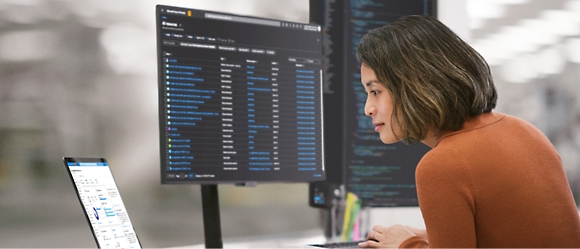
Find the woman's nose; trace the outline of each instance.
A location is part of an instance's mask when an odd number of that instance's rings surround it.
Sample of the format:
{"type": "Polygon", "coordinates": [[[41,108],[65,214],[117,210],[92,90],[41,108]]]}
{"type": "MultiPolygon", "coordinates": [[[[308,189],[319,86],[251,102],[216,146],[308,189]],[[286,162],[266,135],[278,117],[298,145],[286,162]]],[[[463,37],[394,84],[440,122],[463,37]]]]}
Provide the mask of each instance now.
{"type": "Polygon", "coordinates": [[[376,113],[376,110],[373,105],[369,104],[368,100],[365,104],[364,111],[365,115],[367,116],[371,116],[376,113]]]}

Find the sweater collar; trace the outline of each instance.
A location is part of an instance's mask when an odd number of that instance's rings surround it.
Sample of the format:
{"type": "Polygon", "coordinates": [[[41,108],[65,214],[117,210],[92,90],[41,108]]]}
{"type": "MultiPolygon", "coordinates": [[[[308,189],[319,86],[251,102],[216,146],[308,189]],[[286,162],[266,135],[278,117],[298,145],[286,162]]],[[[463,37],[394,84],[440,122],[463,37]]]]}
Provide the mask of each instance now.
{"type": "Polygon", "coordinates": [[[435,147],[444,139],[451,136],[458,134],[467,132],[487,126],[497,122],[504,118],[506,114],[494,112],[484,113],[473,117],[468,118],[460,129],[456,131],[446,131],[442,133],[440,137],[435,146],[435,147]]]}

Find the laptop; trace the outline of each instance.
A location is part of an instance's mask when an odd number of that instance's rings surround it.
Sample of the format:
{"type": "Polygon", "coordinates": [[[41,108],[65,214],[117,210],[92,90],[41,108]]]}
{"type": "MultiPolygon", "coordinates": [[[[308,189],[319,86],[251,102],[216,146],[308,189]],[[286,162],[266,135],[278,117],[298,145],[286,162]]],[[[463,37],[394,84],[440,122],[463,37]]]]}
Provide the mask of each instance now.
{"type": "Polygon", "coordinates": [[[119,192],[108,163],[105,158],[80,158],[64,157],[63,160],[68,172],[96,242],[98,248],[142,248],[141,244],[134,230],[119,192]]]}

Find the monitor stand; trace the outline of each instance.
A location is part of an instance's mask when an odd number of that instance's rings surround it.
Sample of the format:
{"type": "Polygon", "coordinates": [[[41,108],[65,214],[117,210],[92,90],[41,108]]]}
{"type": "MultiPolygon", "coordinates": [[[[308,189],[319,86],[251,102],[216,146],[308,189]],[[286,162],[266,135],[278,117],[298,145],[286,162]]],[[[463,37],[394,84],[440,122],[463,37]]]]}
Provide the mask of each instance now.
{"type": "Polygon", "coordinates": [[[223,244],[222,240],[221,229],[220,215],[219,202],[218,190],[217,185],[213,184],[208,185],[201,185],[202,198],[202,202],[203,220],[204,226],[205,248],[223,248],[223,244]]]}

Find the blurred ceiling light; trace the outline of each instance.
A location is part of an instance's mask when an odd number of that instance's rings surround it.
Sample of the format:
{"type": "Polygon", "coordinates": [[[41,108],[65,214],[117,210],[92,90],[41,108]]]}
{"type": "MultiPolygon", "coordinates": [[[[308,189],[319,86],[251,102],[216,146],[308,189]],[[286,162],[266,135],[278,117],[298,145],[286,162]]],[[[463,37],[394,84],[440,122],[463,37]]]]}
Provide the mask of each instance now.
{"type": "Polygon", "coordinates": [[[510,37],[502,33],[496,33],[489,37],[488,42],[488,48],[489,48],[488,52],[492,54],[489,54],[494,57],[499,63],[501,63],[505,60],[512,58],[514,55],[514,51],[509,49],[512,46],[506,46],[506,43],[510,43],[509,42],[510,37]]]}
{"type": "Polygon", "coordinates": [[[551,32],[557,35],[564,36],[569,36],[578,34],[580,30],[580,15],[571,12],[566,10],[545,10],[541,12],[540,17],[550,23],[550,28],[551,32]]]}
{"type": "Polygon", "coordinates": [[[526,76],[530,67],[528,59],[522,56],[518,58],[514,58],[504,63],[500,70],[503,79],[508,82],[515,83],[525,83],[529,80],[526,76]]]}
{"type": "Polygon", "coordinates": [[[235,13],[241,15],[249,15],[253,14],[256,15],[261,13],[255,9],[258,7],[256,4],[252,4],[247,1],[242,1],[238,0],[236,1],[230,1],[229,5],[224,6],[222,11],[224,12],[235,13]]]}
{"type": "Polygon", "coordinates": [[[45,0],[1,0],[2,4],[11,5],[16,5],[33,6],[40,5],[45,0]]]}
{"type": "Polygon", "coordinates": [[[580,38],[571,38],[566,40],[566,49],[568,57],[568,60],[575,63],[580,63],[580,38]]]}
{"type": "Polygon", "coordinates": [[[556,33],[551,30],[551,25],[548,20],[540,19],[525,19],[520,21],[520,25],[527,29],[530,36],[529,42],[533,43],[540,46],[545,45],[553,44],[557,42],[560,38],[556,33]]]}
{"type": "Polygon", "coordinates": [[[554,74],[558,74],[562,72],[566,64],[566,60],[563,55],[561,46],[556,45],[556,46],[547,47],[538,53],[524,53],[516,55],[513,57],[503,62],[500,70],[502,78],[508,82],[515,83],[526,83],[533,79],[542,77],[545,75],[554,74]]]}
{"type": "Polygon", "coordinates": [[[530,72],[528,79],[541,78],[545,76],[544,70],[541,70],[542,66],[543,68],[543,63],[541,55],[537,53],[530,53],[527,58],[528,62],[528,69],[530,72]]]}
{"type": "Polygon", "coordinates": [[[496,0],[494,1],[500,2],[507,5],[518,4],[525,4],[529,2],[529,0],[496,0]]]}
{"type": "Polygon", "coordinates": [[[468,14],[472,17],[486,19],[503,17],[505,13],[505,9],[503,4],[499,1],[494,0],[490,1],[472,0],[467,0],[467,8],[468,14]]]}
{"type": "MultiPolygon", "coordinates": [[[[562,72],[567,60],[580,63],[580,38],[568,38],[565,44],[561,43],[563,39],[580,35],[580,0],[569,0],[564,3],[565,10],[541,10],[537,19],[521,19],[516,26],[503,27],[496,33],[489,35],[485,38],[474,41],[473,45],[492,66],[501,66],[501,74],[507,82],[524,83],[534,78],[542,77],[548,74],[557,74],[562,72]]],[[[495,18],[503,9],[494,15],[486,12],[493,8],[502,9],[497,4],[523,4],[529,1],[521,0],[494,0],[484,1],[468,0],[472,11],[477,12],[476,17],[495,18]],[[491,5],[492,7],[482,5],[491,5]]]]}
{"type": "Polygon", "coordinates": [[[516,34],[526,31],[524,31],[514,27],[504,27],[500,32],[493,34],[486,38],[478,40],[473,43],[473,47],[485,58],[489,65],[501,65],[501,64],[517,55],[518,51],[531,51],[535,48],[534,44],[522,42],[520,38],[512,32],[516,34]]]}
{"type": "Polygon", "coordinates": [[[522,55],[518,55],[516,60],[518,60],[519,65],[518,72],[522,78],[526,81],[538,77],[539,73],[541,72],[537,69],[541,66],[538,62],[538,56],[535,54],[520,54],[522,55]]]}
{"type": "Polygon", "coordinates": [[[480,39],[473,43],[472,46],[475,50],[483,56],[487,63],[491,66],[499,65],[501,63],[501,59],[496,55],[494,47],[490,44],[490,40],[488,39],[480,39]]]}
{"type": "Polygon", "coordinates": [[[484,26],[485,19],[495,18],[499,18],[504,16],[505,12],[505,7],[501,4],[496,1],[467,0],[467,12],[471,19],[470,28],[475,29],[480,28],[484,26]]]}
{"type": "Polygon", "coordinates": [[[1,18],[9,22],[27,24],[37,23],[41,17],[36,12],[34,7],[22,5],[12,5],[7,7],[5,11],[3,11],[1,18]]]}
{"type": "Polygon", "coordinates": [[[520,54],[515,57],[508,60],[502,65],[501,69],[502,77],[507,81],[513,83],[526,83],[533,79],[544,77],[546,70],[542,67],[545,67],[543,60],[543,55],[540,53],[528,53],[524,54],[520,54]]]}
{"type": "Polygon", "coordinates": [[[67,3],[69,8],[71,12],[78,16],[83,17],[96,17],[99,12],[98,4],[94,0],[90,0],[76,1],[72,0],[74,1],[68,1],[67,3]]]}
{"type": "Polygon", "coordinates": [[[529,2],[529,0],[484,0],[486,1],[478,0],[467,0],[467,12],[471,19],[470,22],[470,28],[474,29],[478,29],[483,27],[486,19],[499,18],[505,16],[506,9],[506,5],[525,4],[529,2]]]}
{"type": "Polygon", "coordinates": [[[566,59],[564,57],[562,53],[562,45],[556,45],[546,48],[539,53],[539,58],[541,62],[541,73],[546,74],[558,74],[562,72],[566,63],[566,59]]]}
{"type": "Polygon", "coordinates": [[[101,32],[100,38],[100,42],[107,54],[107,60],[111,68],[119,74],[127,73],[148,75],[152,74],[156,74],[155,65],[156,67],[155,50],[150,48],[155,48],[155,40],[150,38],[155,35],[147,32],[142,28],[131,23],[121,23],[110,26],[101,32]]]}
{"type": "Polygon", "coordinates": [[[0,0],[0,10],[3,10],[0,14],[0,19],[10,22],[27,24],[40,22],[43,20],[63,20],[69,12],[68,8],[66,8],[66,2],[62,0],[58,1],[36,0],[0,0]]]}
{"type": "Polygon", "coordinates": [[[524,53],[536,51],[538,47],[536,43],[535,45],[534,38],[535,30],[531,30],[523,26],[506,26],[500,31],[504,39],[500,44],[507,47],[507,49],[515,53],[524,53]]]}
{"type": "Polygon", "coordinates": [[[0,36],[0,59],[19,62],[43,60],[52,56],[56,52],[57,37],[54,32],[42,30],[35,31],[20,31],[10,32],[0,36]]]}
{"type": "MultiPolygon", "coordinates": [[[[135,3],[131,1],[106,0],[91,0],[91,5],[95,8],[107,13],[112,13],[116,14],[121,13],[129,13],[135,9],[134,7],[135,3]]],[[[154,10],[154,5],[149,5],[150,10],[154,10]]],[[[85,2],[89,2],[86,0],[82,1],[85,2]]]]}
{"type": "Polygon", "coordinates": [[[579,15],[580,15],[580,0],[571,0],[565,3],[564,8],[570,11],[579,15]]]}

